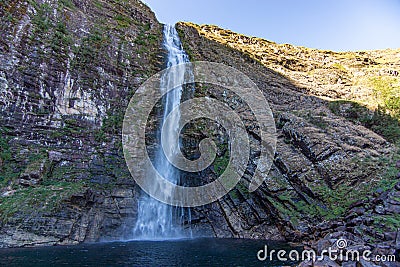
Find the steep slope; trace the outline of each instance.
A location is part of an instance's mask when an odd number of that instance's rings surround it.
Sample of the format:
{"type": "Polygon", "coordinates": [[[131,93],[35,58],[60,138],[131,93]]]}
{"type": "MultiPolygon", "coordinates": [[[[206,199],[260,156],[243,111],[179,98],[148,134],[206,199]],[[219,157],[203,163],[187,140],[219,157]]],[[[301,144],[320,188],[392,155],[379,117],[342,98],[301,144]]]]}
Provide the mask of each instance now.
{"type": "MultiPolygon", "coordinates": [[[[1,21],[0,60],[0,194],[0,247],[63,244],[123,237],[137,217],[137,199],[140,193],[125,166],[120,139],[123,114],[130,98],[143,81],[162,68],[164,52],[161,47],[161,26],[149,8],[137,0],[2,1],[0,8],[1,21]]],[[[278,130],[278,144],[273,167],[265,183],[255,193],[249,193],[246,187],[253,171],[258,151],[252,150],[251,160],[243,180],[231,193],[215,203],[194,209],[192,215],[192,229],[202,235],[222,237],[244,237],[302,241],[320,238],[340,227],[350,234],[364,235],[365,242],[393,241],[393,234],[400,225],[398,217],[400,186],[394,186],[398,178],[395,163],[400,157],[394,143],[399,137],[397,113],[398,54],[398,50],[349,53],[336,53],[276,44],[264,40],[242,36],[214,27],[180,23],[178,27],[186,51],[192,59],[220,62],[236,68],[247,74],[260,88],[271,105],[278,130]],[[327,101],[340,98],[359,102],[327,101]],[[368,110],[379,105],[383,107],[376,112],[368,110]]],[[[202,183],[214,179],[226,166],[228,158],[226,132],[213,122],[201,120],[186,128],[182,140],[186,156],[197,157],[199,139],[210,136],[218,142],[218,156],[213,165],[201,173],[202,183]]],[[[222,93],[221,88],[197,84],[195,96],[211,96],[242,110],[242,117],[250,133],[253,147],[258,147],[260,141],[253,116],[236,96],[222,93]]],[[[150,139],[154,137],[154,121],[150,121],[148,127],[150,139]]],[[[188,174],[187,179],[195,185],[197,177],[188,174]]]]}
{"type": "Polygon", "coordinates": [[[367,103],[374,107],[378,104],[384,104],[379,102],[379,89],[376,83],[387,82],[391,90],[397,90],[397,98],[400,91],[399,71],[400,67],[400,49],[391,49],[371,51],[349,52],[336,52],[313,49],[285,44],[279,44],[256,37],[249,37],[210,25],[201,25],[189,24],[197,29],[202,36],[238,50],[248,55],[261,63],[265,66],[287,77],[296,85],[303,88],[314,95],[334,99],[356,100],[367,103]]]}
{"type": "Polygon", "coordinates": [[[2,1],[0,5],[1,28],[0,53],[0,169],[0,241],[0,246],[23,246],[39,244],[64,244],[98,240],[102,237],[120,237],[124,234],[121,228],[125,219],[135,220],[137,206],[136,201],[137,193],[123,158],[120,134],[125,107],[138,86],[146,79],[162,67],[161,26],[150,9],[139,1],[64,0],[60,1],[2,1]]]}
{"type": "MultiPolygon", "coordinates": [[[[359,235],[367,242],[393,241],[393,234],[389,237],[381,233],[396,233],[399,224],[398,211],[400,207],[397,199],[399,187],[394,187],[399,178],[396,163],[399,158],[398,148],[387,140],[394,142],[399,127],[397,119],[383,112],[376,113],[354,102],[335,102],[327,101],[342,98],[364,101],[368,100],[362,93],[374,90],[354,82],[356,70],[366,73],[364,79],[380,79],[379,73],[397,80],[398,60],[399,50],[368,52],[335,53],[277,44],[256,38],[251,38],[212,26],[200,26],[189,23],[181,23],[177,26],[186,50],[193,60],[203,60],[223,63],[236,68],[250,77],[264,93],[274,113],[278,134],[278,143],[273,167],[266,181],[261,188],[251,194],[241,185],[217,203],[197,211],[218,230],[221,236],[229,235],[247,237],[282,238],[303,241],[322,238],[329,232],[340,231],[359,235]],[[356,107],[370,116],[379,116],[381,122],[393,124],[393,132],[383,137],[378,134],[382,129],[370,130],[356,117],[348,117],[346,112],[353,108],[357,113],[356,107]],[[377,61],[379,57],[391,62],[373,67],[371,62],[377,61]],[[387,198],[378,200],[383,191],[387,198]],[[382,212],[377,213],[375,208],[379,205],[382,212]],[[355,88],[362,88],[360,95],[355,88]],[[357,205],[358,211],[359,217],[354,210],[357,205]],[[339,105],[343,110],[334,109],[339,105]],[[346,64],[342,68],[336,64],[346,64]],[[347,93],[347,88],[355,94],[347,93]]],[[[221,99],[221,94],[213,85],[204,86],[198,85],[196,95],[207,95],[221,99]]],[[[398,116],[398,110],[384,106],[394,116],[398,116]]],[[[234,106],[235,98],[225,100],[234,106]]],[[[394,83],[390,90],[398,90],[394,83]]],[[[245,113],[245,118],[252,115],[245,113]]]]}
{"type": "MultiPolygon", "coordinates": [[[[370,128],[374,123],[378,124],[374,129],[389,140],[394,142],[400,139],[400,131],[396,129],[386,129],[387,125],[381,125],[374,120],[380,120],[378,115],[375,119],[367,109],[375,110],[379,109],[379,115],[384,115],[388,113],[393,117],[400,119],[400,80],[399,76],[400,64],[400,49],[391,49],[371,51],[349,52],[339,52],[325,51],[295,46],[288,44],[279,44],[256,37],[249,37],[216,27],[218,26],[188,24],[197,29],[202,36],[238,50],[259,62],[266,67],[286,77],[295,85],[306,93],[314,95],[327,100],[341,100],[330,105],[331,110],[350,119],[357,119],[362,124],[370,128]],[[353,112],[360,113],[356,118],[352,118],[353,112]]],[[[395,121],[386,118],[392,125],[395,121]]]]}

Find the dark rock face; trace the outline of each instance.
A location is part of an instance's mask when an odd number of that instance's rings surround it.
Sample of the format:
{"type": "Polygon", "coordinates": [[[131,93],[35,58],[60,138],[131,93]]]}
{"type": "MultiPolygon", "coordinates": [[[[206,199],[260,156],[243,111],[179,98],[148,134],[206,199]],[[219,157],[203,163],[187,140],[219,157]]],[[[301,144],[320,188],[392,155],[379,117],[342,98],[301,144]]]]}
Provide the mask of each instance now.
{"type": "MultiPolygon", "coordinates": [[[[83,1],[68,0],[64,1],[2,1],[0,8],[1,21],[0,58],[0,247],[14,247],[39,245],[72,244],[127,237],[137,215],[137,200],[141,192],[131,178],[123,157],[120,137],[124,112],[130,98],[141,83],[162,67],[161,27],[148,7],[136,0],[112,2],[89,0],[83,1]]],[[[274,163],[265,183],[252,194],[247,189],[259,155],[260,138],[253,116],[246,105],[235,96],[222,94],[221,88],[197,84],[195,96],[212,96],[239,110],[250,136],[251,150],[250,160],[243,178],[234,190],[217,202],[193,209],[191,226],[195,234],[222,237],[258,238],[312,242],[335,232],[346,233],[349,237],[369,246],[378,239],[398,246],[398,185],[393,189],[398,171],[394,158],[398,156],[393,145],[374,132],[330,111],[327,101],[309,94],[319,89],[302,88],[286,77],[260,64],[254,59],[241,52],[201,36],[195,28],[181,23],[178,27],[186,50],[193,60],[205,60],[219,62],[234,67],[249,76],[263,92],[274,112],[278,141],[274,163]],[[377,230],[385,224],[384,232],[377,230]]],[[[198,156],[198,142],[205,137],[212,137],[218,145],[218,160],[201,174],[200,184],[214,180],[225,167],[229,154],[226,134],[220,126],[208,121],[201,121],[187,129],[183,136],[184,152],[189,158],[198,156]]],[[[306,68],[308,63],[285,61],[281,64],[294,71],[306,68]]],[[[199,183],[194,177],[186,173],[187,183],[199,183]]],[[[154,133],[156,123],[149,122],[147,132],[154,133]]],[[[324,90],[329,92],[329,85],[324,79],[324,90]]],[[[322,265],[331,264],[323,260],[322,265]]]]}
{"type": "Polygon", "coordinates": [[[136,216],[136,199],[135,192],[131,189],[124,189],[120,188],[113,191],[94,192],[89,189],[81,194],[75,194],[60,207],[58,212],[33,212],[34,216],[28,218],[26,214],[17,215],[10,219],[2,228],[2,247],[34,246],[38,245],[75,244],[83,242],[92,242],[103,240],[120,238],[127,235],[128,230],[121,227],[121,222],[131,223],[136,216]]]}
{"type": "MultiPolygon", "coordinates": [[[[231,193],[212,205],[194,210],[204,217],[201,223],[205,221],[211,224],[216,236],[231,237],[281,239],[303,241],[319,239],[332,231],[332,225],[343,231],[347,229],[347,224],[342,220],[351,209],[352,218],[360,220],[367,209],[372,209],[368,201],[354,207],[358,200],[368,198],[370,202],[375,197],[373,192],[385,183],[384,189],[378,195],[387,201],[386,191],[396,185],[395,166],[398,155],[394,146],[372,131],[332,112],[327,101],[309,94],[309,88],[302,88],[283,75],[265,67],[251,57],[224,44],[224,36],[220,43],[204,34],[192,24],[179,23],[178,28],[185,48],[192,60],[202,60],[218,62],[234,67],[249,76],[263,92],[273,111],[276,121],[278,140],[274,163],[265,183],[254,193],[246,192],[246,180],[251,180],[251,170],[231,193]],[[328,223],[327,229],[317,230],[320,224],[328,223]],[[320,230],[320,236],[315,234],[320,230]]],[[[234,97],[222,98],[219,89],[210,85],[204,86],[200,85],[195,88],[198,95],[208,95],[237,107],[238,102],[234,97]]],[[[390,201],[383,207],[373,206],[383,214],[396,214],[398,206],[392,206],[390,201]]],[[[247,127],[255,123],[248,119],[252,115],[239,105],[240,114],[247,127]]],[[[365,222],[365,228],[370,224],[377,224],[379,219],[369,217],[365,222]]],[[[396,223],[388,225],[386,232],[396,231],[396,223]]],[[[253,131],[255,146],[260,139],[256,131],[253,131]]],[[[215,173],[210,172],[206,175],[211,180],[215,178],[215,173]]],[[[258,157],[256,153],[250,156],[253,161],[258,157]]],[[[198,129],[203,136],[208,134],[198,129]]]]}
{"type": "Polygon", "coordinates": [[[0,247],[63,244],[68,244],[86,241],[95,241],[105,238],[119,238],[130,233],[128,229],[120,228],[125,224],[130,225],[136,216],[136,202],[139,192],[129,174],[123,156],[120,136],[123,114],[130,98],[141,83],[162,67],[161,26],[150,9],[138,0],[115,3],[100,1],[4,1],[0,4],[1,30],[0,53],[0,107],[1,155],[0,202],[1,236],[0,247]]]}

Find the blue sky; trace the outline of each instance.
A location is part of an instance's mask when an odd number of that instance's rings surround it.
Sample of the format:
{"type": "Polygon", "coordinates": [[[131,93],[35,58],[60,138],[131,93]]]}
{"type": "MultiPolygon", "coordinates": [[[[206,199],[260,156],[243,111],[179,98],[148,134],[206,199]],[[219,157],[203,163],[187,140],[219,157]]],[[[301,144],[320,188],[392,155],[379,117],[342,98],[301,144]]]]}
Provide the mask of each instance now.
{"type": "Polygon", "coordinates": [[[149,5],[156,14],[159,21],[172,24],[179,21],[189,21],[200,24],[212,24],[244,34],[263,38],[280,43],[289,43],[314,48],[338,51],[375,49],[400,48],[400,0],[273,0],[245,0],[241,1],[237,0],[142,0],[149,5]]]}

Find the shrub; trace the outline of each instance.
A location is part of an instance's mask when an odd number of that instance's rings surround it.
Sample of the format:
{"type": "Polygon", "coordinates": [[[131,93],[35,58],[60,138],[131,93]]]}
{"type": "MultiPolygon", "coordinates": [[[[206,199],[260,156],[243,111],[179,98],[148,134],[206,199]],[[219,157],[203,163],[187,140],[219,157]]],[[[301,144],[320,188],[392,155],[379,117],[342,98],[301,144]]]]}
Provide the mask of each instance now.
{"type": "Polygon", "coordinates": [[[392,115],[387,113],[387,107],[380,106],[374,111],[369,110],[368,108],[356,102],[343,100],[329,102],[328,106],[334,114],[342,116],[351,121],[362,125],[381,135],[390,142],[395,143],[400,143],[400,125],[399,121],[396,117],[392,115]]]}

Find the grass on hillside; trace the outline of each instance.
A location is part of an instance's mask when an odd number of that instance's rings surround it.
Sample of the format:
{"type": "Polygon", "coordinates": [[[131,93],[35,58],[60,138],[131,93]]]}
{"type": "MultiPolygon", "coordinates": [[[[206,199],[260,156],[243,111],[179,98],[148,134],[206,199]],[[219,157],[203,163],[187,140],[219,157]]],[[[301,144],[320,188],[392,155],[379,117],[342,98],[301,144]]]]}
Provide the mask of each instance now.
{"type": "MultiPolygon", "coordinates": [[[[374,111],[372,111],[365,106],[356,102],[352,101],[342,100],[335,101],[329,102],[329,107],[332,112],[337,115],[342,116],[351,121],[355,123],[360,124],[382,136],[388,141],[396,144],[400,144],[400,123],[399,119],[395,116],[390,115],[387,110],[387,108],[380,106],[374,111]]],[[[400,112],[398,110],[392,112],[400,112]]]]}

